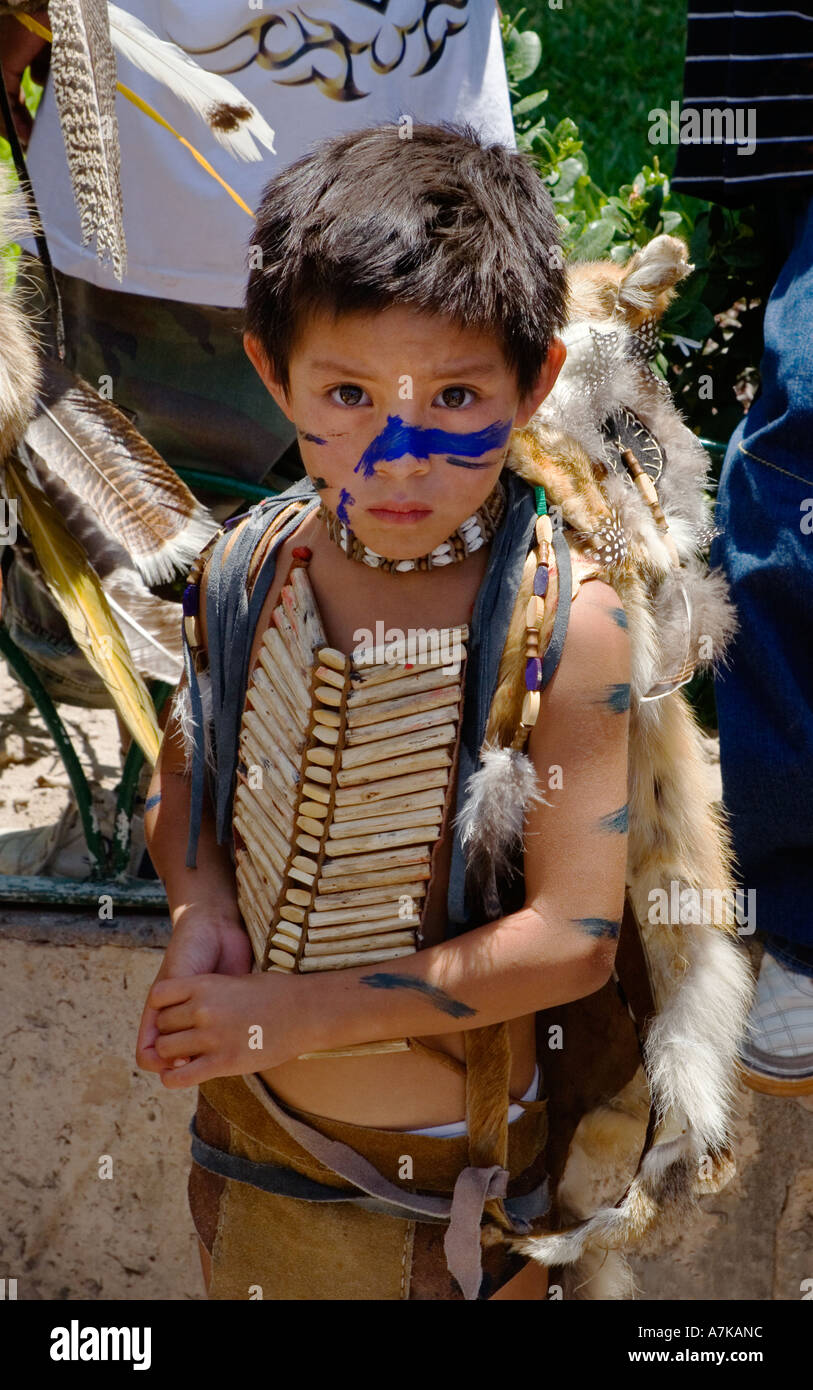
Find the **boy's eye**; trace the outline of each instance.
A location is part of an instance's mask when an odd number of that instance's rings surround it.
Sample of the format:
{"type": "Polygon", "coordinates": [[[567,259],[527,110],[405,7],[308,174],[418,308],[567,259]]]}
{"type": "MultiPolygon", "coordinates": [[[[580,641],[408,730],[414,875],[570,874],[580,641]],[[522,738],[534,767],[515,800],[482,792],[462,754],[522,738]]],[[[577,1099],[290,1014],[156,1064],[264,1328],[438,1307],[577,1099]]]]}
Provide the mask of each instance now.
{"type": "Polygon", "coordinates": [[[352,384],[343,384],[331,390],[330,397],[338,404],[353,406],[370,402],[369,398],[363,388],[352,384]],[[366,397],[366,401],[362,401],[361,397],[366,397]]]}
{"type": "Polygon", "coordinates": [[[436,398],[433,404],[437,403],[439,399],[444,406],[455,409],[470,403],[464,399],[467,395],[473,398],[475,394],[469,388],[465,388],[461,386],[450,386],[442,389],[436,398]]]}

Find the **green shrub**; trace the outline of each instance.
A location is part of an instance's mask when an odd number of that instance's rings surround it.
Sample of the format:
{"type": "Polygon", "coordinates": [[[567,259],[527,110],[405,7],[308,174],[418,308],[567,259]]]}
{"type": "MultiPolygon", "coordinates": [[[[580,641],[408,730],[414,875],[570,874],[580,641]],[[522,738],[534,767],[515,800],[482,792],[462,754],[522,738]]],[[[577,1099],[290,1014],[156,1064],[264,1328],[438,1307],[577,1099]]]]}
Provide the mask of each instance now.
{"type": "MultiPolygon", "coordinates": [[[[542,58],[542,42],[535,30],[520,28],[525,9],[512,16],[503,12],[501,25],[518,147],[528,154],[551,192],[567,255],[576,260],[609,258],[621,264],[656,235],[670,233],[686,239],[695,273],[687,278],[661,323],[662,348],[653,365],[670,383],[690,427],[701,436],[723,446],[743,413],[737,392],[748,400],[757,382],[762,343],[762,311],[771,283],[768,272],[769,254],[754,209],[731,210],[672,193],[669,178],[656,154],[614,192],[607,192],[594,181],[578,127],[568,116],[547,120],[548,90],[538,90],[534,78],[542,58]]],[[[711,451],[719,462],[722,448],[711,451]]],[[[617,22],[624,23],[620,7],[617,22]]]]}

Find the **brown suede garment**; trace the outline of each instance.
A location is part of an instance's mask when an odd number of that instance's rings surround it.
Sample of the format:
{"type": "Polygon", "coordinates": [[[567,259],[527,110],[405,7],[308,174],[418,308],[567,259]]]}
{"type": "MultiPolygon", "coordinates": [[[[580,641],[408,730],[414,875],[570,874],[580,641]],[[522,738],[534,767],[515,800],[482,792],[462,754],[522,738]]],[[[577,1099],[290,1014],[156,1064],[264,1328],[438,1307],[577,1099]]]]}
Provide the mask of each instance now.
{"type": "MultiPolygon", "coordinates": [[[[189,1185],[190,1205],[197,1232],[213,1259],[209,1296],[214,1299],[325,1300],[462,1300],[462,1294],[447,1270],[443,1244],[446,1226],[369,1213],[351,1204],[316,1203],[276,1195],[212,1174],[193,1162],[189,1185]]],[[[196,1123],[198,1134],[206,1142],[253,1160],[290,1167],[325,1184],[349,1191],[352,1187],[298,1145],[265,1110],[240,1077],[214,1079],[200,1087],[196,1123]]],[[[448,1139],[346,1124],[299,1111],[291,1112],[324,1134],[350,1145],[405,1190],[451,1195],[457,1175],[469,1164],[467,1136],[448,1139]],[[402,1177],[407,1156],[411,1161],[412,1177],[402,1177]]],[[[509,1196],[525,1194],[544,1178],[548,1101],[540,1089],[536,1101],[525,1103],[525,1113],[509,1127],[509,1196]]],[[[527,1262],[501,1243],[484,1245],[482,1298],[488,1298],[527,1262]]],[[[535,1234],[548,1228],[545,1216],[533,1224],[535,1234]]],[[[499,1233],[487,1226],[486,1243],[499,1233]]]]}

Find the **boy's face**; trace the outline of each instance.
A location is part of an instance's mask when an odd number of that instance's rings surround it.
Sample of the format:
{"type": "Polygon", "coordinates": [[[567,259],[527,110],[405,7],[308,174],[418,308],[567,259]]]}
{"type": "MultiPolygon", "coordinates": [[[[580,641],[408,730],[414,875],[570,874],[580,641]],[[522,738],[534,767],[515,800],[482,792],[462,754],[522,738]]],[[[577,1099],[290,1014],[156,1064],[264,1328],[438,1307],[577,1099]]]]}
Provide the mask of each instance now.
{"type": "Polygon", "coordinates": [[[302,460],[324,503],[371,549],[387,558],[404,559],[424,555],[446,540],[489,496],[500,473],[511,429],[525,425],[554,384],[566,353],[561,340],[555,338],[534,390],[522,398],[497,340],[477,330],[459,327],[446,318],[397,304],[382,311],[344,315],[335,321],[327,312],[312,316],[303,327],[291,357],[289,393],[284,394],[257,340],[245,334],[246,351],[278,405],[297,428],[302,460]]]}

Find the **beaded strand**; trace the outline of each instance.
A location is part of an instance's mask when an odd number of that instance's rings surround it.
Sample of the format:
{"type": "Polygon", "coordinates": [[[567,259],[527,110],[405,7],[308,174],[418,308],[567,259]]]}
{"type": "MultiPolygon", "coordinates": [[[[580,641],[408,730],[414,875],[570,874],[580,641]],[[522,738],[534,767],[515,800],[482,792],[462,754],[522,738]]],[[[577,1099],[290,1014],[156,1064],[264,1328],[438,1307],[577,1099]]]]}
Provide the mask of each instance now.
{"type": "Polygon", "coordinates": [[[525,694],[522,707],[519,731],[525,739],[538,719],[541,702],[542,660],[539,651],[540,628],[544,615],[544,600],[548,590],[552,538],[552,525],[548,510],[544,486],[536,486],[535,491],[537,517],[535,527],[537,567],[534,575],[533,590],[526,609],[525,694]]]}

